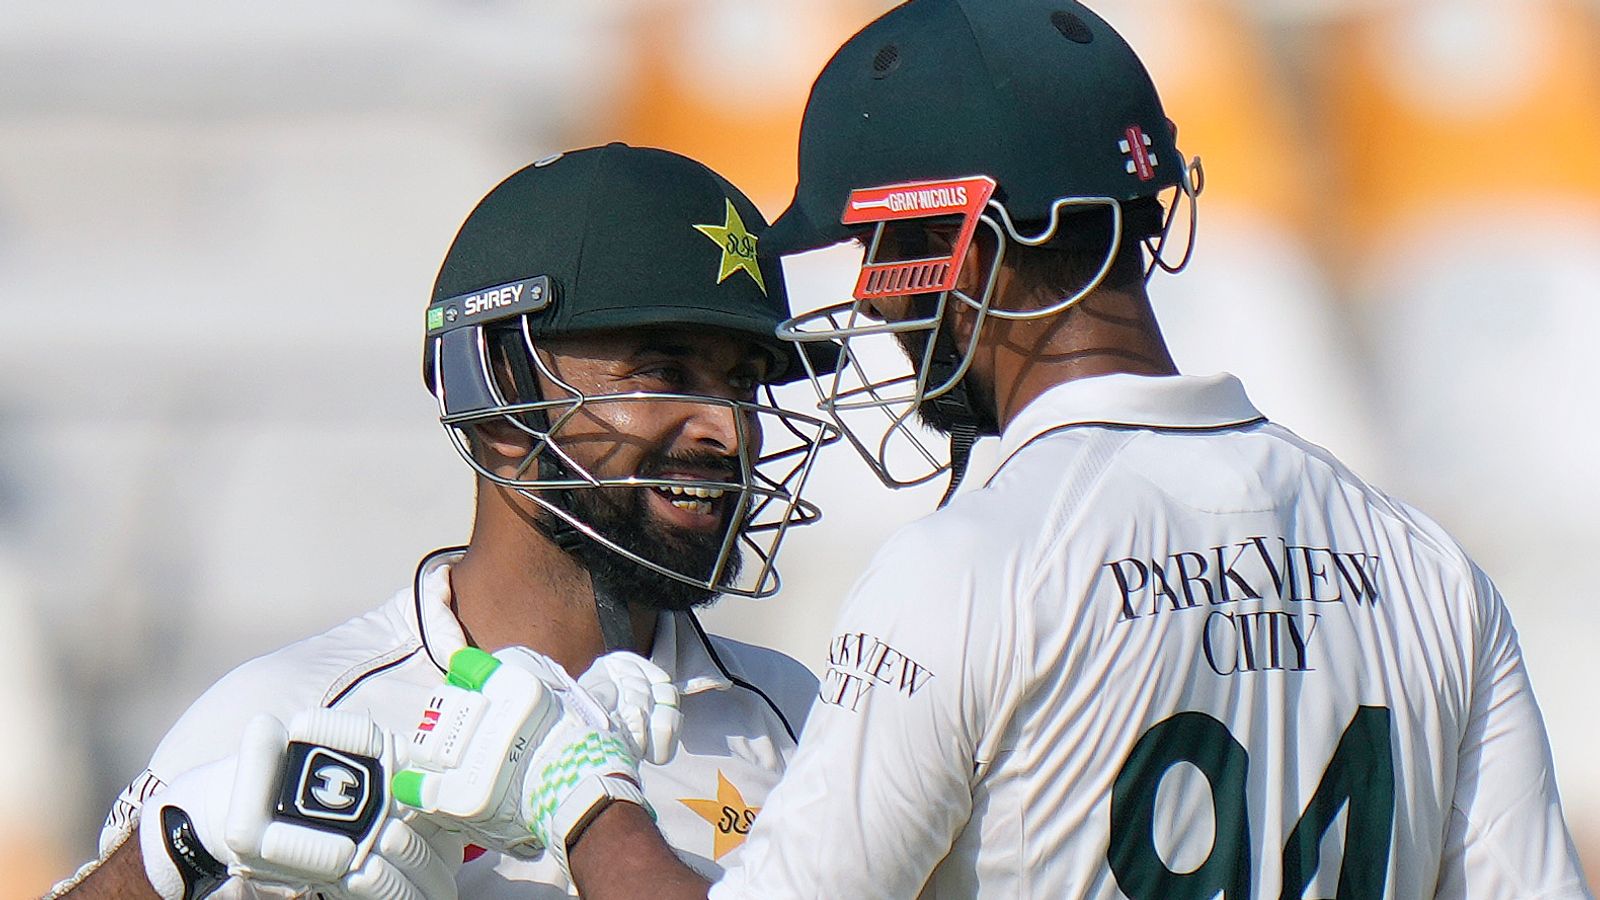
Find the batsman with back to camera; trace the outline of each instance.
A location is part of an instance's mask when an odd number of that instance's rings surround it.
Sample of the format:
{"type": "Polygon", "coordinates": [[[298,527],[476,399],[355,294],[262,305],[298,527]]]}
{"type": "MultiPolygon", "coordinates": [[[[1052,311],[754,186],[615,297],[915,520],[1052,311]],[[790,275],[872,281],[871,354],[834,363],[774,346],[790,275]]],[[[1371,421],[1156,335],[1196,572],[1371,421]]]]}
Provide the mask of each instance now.
{"type": "MultiPolygon", "coordinates": [[[[1390,898],[1576,898],[1588,895],[1559,804],[1548,743],[1509,615],[1492,582],[1435,522],[1362,481],[1329,453],[1266,419],[1233,376],[1179,376],[1152,314],[1145,283],[1156,267],[1180,269],[1167,240],[1200,191],[1200,166],[1183,158],[1145,67],[1112,28],[1074,0],[910,0],[872,23],[839,50],[815,82],[802,127],[797,197],[766,237],[765,252],[796,251],[857,238],[867,249],[853,301],[790,321],[781,333],[805,346],[837,346],[837,373],[812,372],[823,403],[889,484],[917,482],[933,473],[902,470],[917,416],[950,434],[956,476],[975,437],[999,436],[1001,465],[990,481],[892,536],[845,600],[821,692],[795,759],[756,822],[739,861],[712,886],[679,865],[638,807],[612,802],[572,836],[569,863],[584,897],[783,897],[1390,898]],[[912,369],[883,375],[866,347],[876,339],[900,343],[912,369]]],[[[528,776],[522,791],[549,791],[550,781],[528,776]]]]}
{"type": "Polygon", "coordinates": [[[805,376],[794,348],[773,335],[786,308],[782,271],[753,252],[765,220],[742,193],[704,166],[675,154],[614,144],[545,159],[514,174],[488,194],[465,221],[440,270],[428,310],[424,376],[448,433],[478,478],[471,543],[427,555],[409,586],[367,615],[241,666],[207,691],[165,736],[146,770],[117,800],[101,838],[108,861],[71,891],[81,896],[143,896],[152,883],[163,897],[275,896],[309,888],[337,897],[567,897],[570,884],[557,861],[530,848],[463,849],[464,838],[403,817],[387,803],[387,782],[403,752],[388,736],[438,721],[441,709],[422,707],[454,655],[525,644],[555,661],[503,653],[506,660],[561,688],[576,671],[618,720],[634,727],[631,748],[649,759],[610,791],[653,807],[669,840],[697,870],[713,877],[737,856],[748,822],[724,829],[727,808],[747,818],[783,773],[818,682],[802,665],[776,652],[705,634],[691,610],[726,591],[764,597],[778,588],[773,558],[786,527],[816,518],[797,496],[818,444],[837,434],[821,420],[776,409],[769,387],[805,376]]]}

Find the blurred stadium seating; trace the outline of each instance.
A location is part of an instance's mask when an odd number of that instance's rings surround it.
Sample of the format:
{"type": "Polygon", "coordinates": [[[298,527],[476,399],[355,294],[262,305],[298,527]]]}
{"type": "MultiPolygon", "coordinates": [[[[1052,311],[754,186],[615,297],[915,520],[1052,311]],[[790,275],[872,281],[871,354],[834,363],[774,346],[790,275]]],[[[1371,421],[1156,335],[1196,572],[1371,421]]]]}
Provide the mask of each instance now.
{"type": "MultiPolygon", "coordinates": [[[[1441,518],[1499,584],[1519,627],[1529,669],[1544,708],[1572,824],[1592,842],[1600,837],[1600,780],[1588,749],[1600,741],[1600,720],[1583,712],[1590,702],[1586,655],[1575,649],[1600,640],[1585,563],[1600,526],[1600,470],[1589,461],[1600,434],[1591,346],[1600,326],[1600,25],[1593,4],[1576,0],[1400,4],[1362,9],[1324,21],[1315,28],[1306,80],[1317,106],[1316,140],[1326,148],[1331,201],[1325,228],[1337,279],[1356,320],[1380,391],[1374,398],[1396,491],[1441,518]]],[[[1591,879],[1600,864],[1590,855],[1591,879]]]]}

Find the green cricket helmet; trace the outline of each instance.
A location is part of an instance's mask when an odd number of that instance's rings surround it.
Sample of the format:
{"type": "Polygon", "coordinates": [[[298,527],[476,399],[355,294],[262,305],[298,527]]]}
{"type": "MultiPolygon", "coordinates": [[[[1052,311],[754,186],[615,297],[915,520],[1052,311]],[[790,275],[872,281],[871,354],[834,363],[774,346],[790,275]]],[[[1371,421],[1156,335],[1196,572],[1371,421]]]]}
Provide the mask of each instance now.
{"type": "MultiPolygon", "coordinates": [[[[775,328],[786,317],[787,299],[780,265],[756,254],[767,221],[742,192],[704,165],[671,152],[616,143],[548,157],[513,174],[484,197],[462,226],[438,274],[428,312],[429,338],[507,319],[523,319],[533,338],[636,327],[685,326],[719,329],[747,336],[773,351],[773,383],[789,382],[804,375],[794,347],[776,338],[775,328]]],[[[425,360],[424,378],[432,388],[432,353],[425,360]]]]}
{"type": "MultiPolygon", "coordinates": [[[[1032,319],[1060,313],[1100,286],[1126,239],[1146,240],[1155,261],[1172,271],[1161,256],[1174,215],[1162,215],[1161,194],[1187,197],[1192,218],[1200,168],[1185,162],[1149,74],[1127,43],[1103,20],[1075,0],[909,0],[871,23],[837,50],[813,85],[801,128],[798,183],[793,201],[763,238],[763,253],[790,254],[859,238],[868,250],[850,301],[789,320],[779,333],[800,345],[832,348],[835,364],[812,373],[821,403],[887,485],[921,484],[953,466],[925,445],[912,420],[918,415],[965,442],[999,429],[992,413],[971,398],[963,380],[987,318],[1032,319]],[[1109,227],[1109,249],[1097,274],[1074,293],[1043,309],[1009,310],[993,306],[994,276],[1009,245],[1046,245],[1066,230],[1109,227]],[[999,247],[983,288],[972,295],[955,290],[961,262],[980,227],[993,233],[999,247]],[[962,347],[939,325],[953,302],[978,311],[978,326],[962,347]],[[899,338],[912,364],[884,372],[863,345],[899,338]],[[877,317],[874,299],[908,296],[916,299],[916,318],[888,323],[877,317]],[[939,228],[940,240],[931,243],[917,234],[939,228]],[[850,415],[865,410],[866,421],[851,428],[850,415]]],[[[966,451],[953,449],[957,477],[966,451]]]]}
{"type": "Polygon", "coordinates": [[[815,520],[819,512],[799,495],[817,447],[837,435],[825,422],[777,408],[770,387],[805,375],[796,347],[775,337],[787,309],[780,264],[755,253],[767,222],[744,194],[710,169],[678,154],[616,143],[556,155],[519,170],[488,193],[463,223],[441,267],[427,312],[423,379],[438,401],[441,419],[458,450],[481,477],[518,490],[552,515],[551,535],[569,549],[599,545],[657,574],[708,591],[766,597],[780,585],[772,562],[786,527],[815,520]],[[542,345],[553,338],[653,327],[700,329],[745,339],[773,354],[763,401],[668,393],[585,394],[559,377],[542,345]],[[563,426],[586,404],[666,402],[718,407],[736,423],[739,448],[727,475],[693,480],[658,477],[651,471],[604,476],[575,460],[563,445],[563,426]],[[677,503],[713,508],[726,519],[720,551],[695,572],[663,560],[588,521],[579,491],[637,492],[657,490],[677,503]],[[531,450],[510,475],[479,438],[480,428],[512,427],[528,435],[531,450]],[[744,551],[754,552],[761,564],[735,582],[744,551]]]}
{"type": "Polygon", "coordinates": [[[1124,202],[1153,196],[1183,183],[1187,168],[1149,73],[1123,38],[1088,8],[1071,0],[910,0],[870,24],[839,49],[814,83],[801,127],[798,184],[794,200],[766,235],[763,252],[787,254],[845,241],[858,232],[841,221],[853,191],[909,183],[956,181],[982,176],[994,182],[993,201],[1003,206],[1015,223],[1046,223],[1060,198],[1111,198],[1124,202]]]}

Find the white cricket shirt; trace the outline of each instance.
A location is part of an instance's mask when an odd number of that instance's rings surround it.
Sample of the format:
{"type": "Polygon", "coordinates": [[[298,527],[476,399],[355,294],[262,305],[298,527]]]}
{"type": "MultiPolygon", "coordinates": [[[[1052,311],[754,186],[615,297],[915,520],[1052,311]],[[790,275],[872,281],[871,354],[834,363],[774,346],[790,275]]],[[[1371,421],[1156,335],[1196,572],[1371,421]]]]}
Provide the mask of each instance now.
{"type": "Polygon", "coordinates": [[[1491,583],[1435,523],[1363,483],[1329,454],[1264,419],[1232,376],[1158,378],[1118,375],[1059,384],[1026,408],[1002,435],[1002,466],[987,486],[902,529],[881,550],[846,600],[804,741],[743,850],[711,897],[768,898],[1276,898],[1287,879],[1291,898],[1587,897],[1557,797],[1546,736],[1507,611],[1491,583]]]}
{"type": "MultiPolygon", "coordinates": [[[[452,653],[466,644],[459,624],[450,610],[448,570],[460,549],[433,553],[420,564],[414,583],[377,609],[321,634],[243,664],[207,690],[163,737],[147,769],[122,793],[108,816],[100,841],[103,853],[136,821],[139,808],[170,779],[198,765],[236,753],[245,723],[263,711],[286,721],[300,710],[321,706],[368,712],[380,726],[402,735],[412,732],[428,695],[440,682],[452,653]]],[[[670,675],[681,694],[681,745],[667,766],[641,765],[643,787],[667,839],[687,863],[710,878],[736,859],[754,818],[786,766],[817,688],[817,679],[800,663],[778,652],[706,634],[690,612],[660,616],[650,659],[670,675]]],[[[521,861],[490,851],[467,861],[457,879],[463,900],[569,897],[569,883],[553,860],[521,861]]],[[[267,893],[233,880],[215,896],[238,897],[267,893]]]]}

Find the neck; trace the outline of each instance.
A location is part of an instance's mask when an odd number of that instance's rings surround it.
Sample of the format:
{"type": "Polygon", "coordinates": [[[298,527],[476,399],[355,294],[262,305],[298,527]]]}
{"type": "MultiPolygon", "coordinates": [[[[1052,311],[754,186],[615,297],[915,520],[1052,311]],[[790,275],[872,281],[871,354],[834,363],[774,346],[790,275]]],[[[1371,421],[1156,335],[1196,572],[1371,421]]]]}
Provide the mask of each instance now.
{"type": "Polygon", "coordinates": [[[1142,288],[1130,290],[1100,289],[1060,314],[1038,321],[997,320],[991,323],[995,331],[983,339],[979,349],[981,368],[991,375],[979,379],[992,385],[1002,428],[1033,400],[1056,385],[1080,379],[1110,374],[1173,375],[1178,373],[1142,288]]]}
{"type": "MultiPolygon", "coordinates": [[[[573,676],[581,675],[605,649],[588,572],[572,555],[555,546],[533,522],[532,504],[510,489],[480,483],[473,534],[465,555],[450,570],[452,607],[470,644],[491,652],[510,646],[526,646],[557,661],[573,676]]],[[[635,607],[631,611],[635,651],[647,656],[653,642],[656,612],[635,607]]]]}

